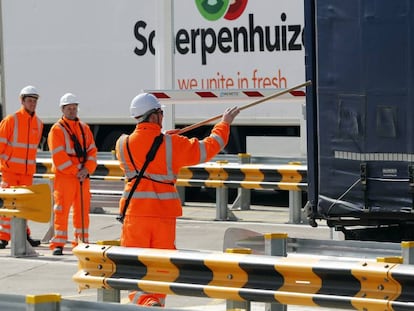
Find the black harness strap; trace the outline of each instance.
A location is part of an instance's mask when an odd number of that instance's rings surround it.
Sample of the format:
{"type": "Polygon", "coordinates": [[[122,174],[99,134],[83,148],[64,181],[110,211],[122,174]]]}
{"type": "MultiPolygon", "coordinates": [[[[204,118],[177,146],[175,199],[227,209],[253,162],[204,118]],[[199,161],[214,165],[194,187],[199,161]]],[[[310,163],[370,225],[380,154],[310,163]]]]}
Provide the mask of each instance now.
{"type": "Polygon", "coordinates": [[[68,123],[62,118],[62,122],[60,123],[68,133],[74,144],[74,148],[77,156],[82,164],[82,165],[86,162],[87,158],[86,141],[85,134],[82,126],[80,122],[78,123],[81,131],[83,142],[83,148],[81,145],[76,135],[72,132],[68,123]]]}
{"type": "Polygon", "coordinates": [[[157,151],[163,140],[163,134],[161,133],[160,135],[155,138],[151,147],[149,151],[146,156],[146,160],[142,168],[139,172],[138,171],[133,161],[129,147],[128,140],[129,137],[126,138],[126,143],[128,154],[133,165],[135,169],[135,171],[139,174],[135,177],[135,179],[134,183],[126,200],[122,212],[116,219],[122,223],[123,223],[126,213],[128,207],[133,194],[135,191],[148,165],[154,158],[157,151]]]}

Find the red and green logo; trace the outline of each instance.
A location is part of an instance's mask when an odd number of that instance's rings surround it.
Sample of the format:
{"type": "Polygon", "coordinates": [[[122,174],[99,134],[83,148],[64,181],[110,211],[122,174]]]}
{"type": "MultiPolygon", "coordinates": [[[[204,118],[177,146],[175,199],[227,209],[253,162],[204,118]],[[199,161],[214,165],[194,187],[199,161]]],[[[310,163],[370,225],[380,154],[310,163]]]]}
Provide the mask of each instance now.
{"type": "Polygon", "coordinates": [[[241,16],[246,7],[248,0],[195,0],[197,8],[202,16],[206,19],[210,21],[215,21],[219,19],[224,17],[224,19],[230,20],[234,20],[241,16]]]}

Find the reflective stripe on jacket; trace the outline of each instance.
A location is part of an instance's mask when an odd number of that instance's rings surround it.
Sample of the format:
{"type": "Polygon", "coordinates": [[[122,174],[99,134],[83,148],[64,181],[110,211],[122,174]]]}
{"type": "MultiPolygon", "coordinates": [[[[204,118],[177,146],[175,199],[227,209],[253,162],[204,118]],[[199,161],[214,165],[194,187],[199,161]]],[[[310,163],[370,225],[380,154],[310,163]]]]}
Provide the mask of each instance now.
{"type": "Polygon", "coordinates": [[[15,113],[7,116],[0,122],[0,154],[1,170],[15,173],[31,175],[35,173],[36,169],[36,163],[37,149],[42,136],[43,124],[41,120],[35,115],[31,115],[22,107],[15,113]]]}
{"type": "MultiPolygon", "coordinates": [[[[81,159],[78,158],[75,151],[73,142],[67,129],[63,126],[61,122],[56,122],[51,129],[48,136],[48,144],[52,157],[53,162],[52,171],[57,174],[71,175],[76,176],[78,172],[82,167],[81,159]]],[[[71,120],[63,118],[72,133],[75,134],[82,147],[84,147],[84,140],[80,126],[82,127],[85,138],[86,154],[86,161],[83,165],[91,175],[95,171],[97,164],[97,150],[92,132],[87,124],[78,120],[71,120]]]]}
{"type": "MultiPolygon", "coordinates": [[[[126,215],[168,217],[179,217],[182,213],[181,202],[175,184],[179,170],[184,166],[195,165],[210,160],[227,144],[230,130],[229,124],[222,122],[215,125],[210,135],[202,140],[178,135],[164,135],[164,140],[158,150],[154,159],[147,168],[132,198],[126,215]]],[[[160,134],[160,126],[153,123],[140,123],[129,137],[128,142],[134,163],[138,171],[143,166],[147,154],[156,136],[160,134]]],[[[125,175],[129,179],[137,175],[133,164],[129,156],[126,145],[126,135],[121,135],[116,144],[116,154],[125,175]]],[[[131,179],[125,186],[124,192],[120,202],[120,210],[121,212],[135,179],[131,179]]]]}

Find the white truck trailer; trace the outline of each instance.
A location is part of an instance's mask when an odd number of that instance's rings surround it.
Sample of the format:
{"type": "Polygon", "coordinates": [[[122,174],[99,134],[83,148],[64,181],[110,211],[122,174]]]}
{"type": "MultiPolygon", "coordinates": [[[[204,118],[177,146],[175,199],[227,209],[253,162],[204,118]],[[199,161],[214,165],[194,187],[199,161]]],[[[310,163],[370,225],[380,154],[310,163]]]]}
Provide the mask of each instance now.
{"type": "MultiPolygon", "coordinates": [[[[92,127],[100,151],[111,151],[118,136],[133,129],[134,121],[129,116],[129,103],[136,94],[145,89],[168,89],[185,92],[208,91],[235,91],[241,89],[271,91],[291,87],[305,81],[303,33],[304,16],[302,0],[227,0],[219,1],[159,0],[155,1],[135,0],[70,0],[1,0],[1,111],[4,116],[19,108],[18,93],[24,85],[34,85],[40,90],[40,96],[37,113],[45,123],[45,135],[53,123],[61,116],[58,100],[66,92],[74,92],[81,100],[79,116],[92,127]]],[[[249,152],[255,155],[281,155],[285,153],[306,154],[302,109],[305,102],[305,96],[294,96],[289,99],[276,99],[243,111],[233,124],[231,141],[226,151],[230,153],[249,152]]],[[[164,128],[181,127],[207,119],[222,112],[229,105],[224,96],[213,102],[205,100],[186,101],[182,105],[178,100],[168,107],[171,120],[164,128]]],[[[232,102],[241,105],[255,99],[235,96],[232,102]]],[[[204,135],[203,128],[199,130],[188,135],[204,135]]]]}

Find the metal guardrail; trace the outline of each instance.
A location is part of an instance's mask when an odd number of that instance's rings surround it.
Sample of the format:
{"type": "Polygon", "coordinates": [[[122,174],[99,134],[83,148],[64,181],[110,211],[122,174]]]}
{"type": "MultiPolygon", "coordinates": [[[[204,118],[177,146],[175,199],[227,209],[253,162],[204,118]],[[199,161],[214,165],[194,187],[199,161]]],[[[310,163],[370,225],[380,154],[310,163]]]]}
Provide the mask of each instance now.
{"type": "Polygon", "coordinates": [[[357,259],[349,260],[318,258],[314,256],[294,259],[283,257],[221,253],[163,250],[82,244],[73,249],[79,261],[79,271],[72,277],[81,289],[98,288],[124,290],[134,289],[180,295],[226,299],[237,301],[256,301],[261,302],[362,310],[408,310],[414,307],[414,266],[399,264],[377,262],[357,259]]]}
{"type": "MultiPolygon", "coordinates": [[[[247,161],[245,155],[238,155],[238,162],[230,162],[225,161],[209,162],[193,166],[184,167],[180,170],[177,181],[182,201],[185,202],[185,187],[199,187],[216,188],[216,220],[237,220],[228,208],[228,195],[227,190],[230,188],[237,188],[239,192],[238,196],[233,204],[232,208],[249,209],[250,203],[250,189],[261,189],[284,190],[289,191],[289,201],[290,223],[301,223],[301,213],[302,205],[301,192],[307,190],[307,166],[296,162],[289,164],[254,164],[250,163],[250,156],[247,161]]],[[[123,180],[123,173],[117,160],[98,160],[98,166],[90,180],[123,180]]],[[[38,158],[35,177],[50,177],[54,175],[51,173],[52,162],[51,158],[38,158]]],[[[99,191],[99,189],[92,189],[92,194],[113,195],[120,195],[120,191],[99,191]]]]}
{"type": "MultiPolygon", "coordinates": [[[[391,257],[401,257],[403,253],[403,249],[401,243],[367,241],[345,240],[325,240],[298,238],[293,238],[287,237],[286,251],[290,253],[329,256],[340,257],[354,257],[369,259],[376,259],[380,257],[388,258],[391,257]]],[[[242,228],[228,228],[224,235],[223,250],[235,248],[247,248],[251,250],[252,254],[263,255],[266,253],[265,235],[260,233],[242,228]]]]}
{"type": "MultiPolygon", "coordinates": [[[[259,156],[249,155],[250,163],[255,164],[285,164],[291,162],[300,163],[306,165],[307,161],[307,157],[285,157],[273,156],[275,157],[259,156]]],[[[239,162],[240,156],[239,154],[217,154],[210,162],[222,161],[226,161],[231,163],[239,162]]],[[[114,152],[98,152],[97,155],[98,160],[115,160],[115,156],[114,152]]],[[[46,151],[38,151],[37,155],[39,159],[50,159],[51,157],[50,152],[46,151]]]]}
{"type": "MultiPolygon", "coordinates": [[[[177,185],[190,187],[193,186],[204,186],[213,188],[226,187],[230,188],[263,189],[286,190],[293,190],[297,191],[306,190],[307,186],[307,166],[298,164],[276,164],[272,165],[268,164],[234,163],[222,162],[208,162],[197,165],[184,167],[180,170],[177,180],[177,185]]],[[[98,164],[96,169],[91,178],[104,179],[107,177],[120,179],[124,177],[123,173],[117,160],[98,160],[98,164]]],[[[36,175],[46,175],[51,174],[52,160],[37,158],[36,175]]]]}
{"type": "MultiPolygon", "coordinates": [[[[144,311],[153,310],[153,308],[137,306],[137,305],[118,304],[114,305],[113,303],[93,302],[68,299],[62,299],[59,294],[28,295],[28,296],[7,294],[0,294],[0,310],[9,311],[77,311],[111,311],[115,310],[124,311],[144,311]]],[[[162,309],[166,311],[178,311],[177,309],[167,308],[162,309]]]]}
{"type": "Polygon", "coordinates": [[[0,294],[0,308],[1,310],[20,311],[26,311],[26,300],[25,296],[17,295],[4,294],[0,294]]]}

